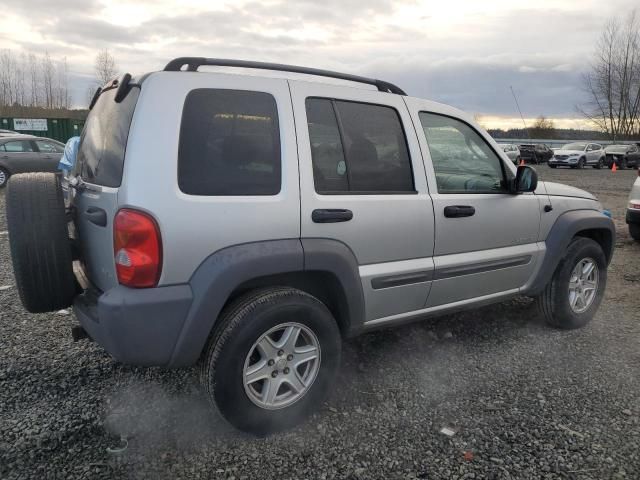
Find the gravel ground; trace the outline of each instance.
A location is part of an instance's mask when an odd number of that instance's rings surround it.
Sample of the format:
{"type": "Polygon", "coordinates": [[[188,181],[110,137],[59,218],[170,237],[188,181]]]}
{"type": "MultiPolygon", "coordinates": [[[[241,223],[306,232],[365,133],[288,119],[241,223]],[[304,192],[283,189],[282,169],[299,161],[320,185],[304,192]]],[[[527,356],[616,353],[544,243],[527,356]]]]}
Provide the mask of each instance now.
{"type": "MultiPolygon", "coordinates": [[[[22,310],[15,287],[0,291],[0,478],[236,478],[460,478],[640,478],[640,299],[640,245],[631,241],[624,223],[624,208],[635,171],[555,170],[540,166],[541,178],[570,184],[592,191],[615,214],[618,236],[605,299],[594,321],[583,330],[567,332],[550,329],[542,323],[529,299],[523,298],[466,313],[364,335],[345,344],[342,373],[324,408],[306,423],[293,431],[261,439],[235,433],[211,410],[198,387],[195,371],[132,368],[115,363],[95,343],[71,341],[69,330],[74,323],[73,315],[52,314],[32,315],[22,310]],[[127,437],[127,449],[118,454],[107,450],[126,446],[121,437],[127,437]],[[450,437],[438,432],[445,426],[456,432],[450,437]]],[[[0,233],[0,286],[14,284],[6,233],[0,233]]],[[[0,193],[0,232],[5,232],[4,193],[0,193]]]]}

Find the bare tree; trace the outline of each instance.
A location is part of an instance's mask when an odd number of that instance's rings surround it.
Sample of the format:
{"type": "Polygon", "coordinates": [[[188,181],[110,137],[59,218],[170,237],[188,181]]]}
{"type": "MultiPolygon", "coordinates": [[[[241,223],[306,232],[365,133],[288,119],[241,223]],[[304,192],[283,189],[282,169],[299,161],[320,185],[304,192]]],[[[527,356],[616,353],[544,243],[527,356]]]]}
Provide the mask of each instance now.
{"type": "Polygon", "coordinates": [[[45,53],[41,61],[42,67],[43,91],[44,89],[45,107],[48,108],[54,108],[54,66],[52,61],[48,52],[45,53]]]}
{"type": "Polygon", "coordinates": [[[553,120],[549,119],[542,115],[536,119],[536,120],[531,128],[529,129],[531,138],[542,138],[553,139],[555,136],[555,126],[553,120]]]}
{"type": "Polygon", "coordinates": [[[114,78],[117,74],[118,70],[115,59],[107,49],[104,49],[97,54],[95,61],[95,70],[96,80],[100,87],[102,86],[114,78]]]}
{"type": "Polygon", "coordinates": [[[622,19],[616,17],[609,20],[600,36],[590,71],[583,78],[583,84],[588,100],[586,104],[578,107],[579,111],[589,120],[613,140],[640,135],[640,17],[635,9],[622,19]]]}

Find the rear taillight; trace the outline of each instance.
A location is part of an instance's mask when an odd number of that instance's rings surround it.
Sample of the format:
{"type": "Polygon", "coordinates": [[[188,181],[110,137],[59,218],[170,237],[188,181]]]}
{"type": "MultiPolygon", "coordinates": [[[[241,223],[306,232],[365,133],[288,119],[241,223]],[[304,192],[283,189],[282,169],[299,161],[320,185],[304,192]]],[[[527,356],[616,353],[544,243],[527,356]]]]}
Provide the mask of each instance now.
{"type": "Polygon", "coordinates": [[[114,221],[114,252],[116,271],[119,283],[130,287],[145,288],[156,286],[160,277],[162,266],[162,248],[160,232],[157,223],[150,215],[136,210],[128,209],[120,209],[116,215],[114,221]]]}

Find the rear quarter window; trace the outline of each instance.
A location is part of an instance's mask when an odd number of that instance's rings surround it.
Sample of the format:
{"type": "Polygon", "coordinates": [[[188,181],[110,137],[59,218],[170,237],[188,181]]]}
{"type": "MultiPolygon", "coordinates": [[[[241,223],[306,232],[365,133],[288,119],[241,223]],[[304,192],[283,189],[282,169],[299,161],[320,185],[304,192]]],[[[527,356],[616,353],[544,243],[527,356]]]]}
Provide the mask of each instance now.
{"type": "Polygon", "coordinates": [[[181,126],[178,159],[178,183],[182,192],[193,195],[214,196],[249,195],[277,195],[281,188],[281,155],[279,125],[276,102],[272,95],[262,92],[219,89],[195,89],[188,94],[184,106],[181,126]]]}

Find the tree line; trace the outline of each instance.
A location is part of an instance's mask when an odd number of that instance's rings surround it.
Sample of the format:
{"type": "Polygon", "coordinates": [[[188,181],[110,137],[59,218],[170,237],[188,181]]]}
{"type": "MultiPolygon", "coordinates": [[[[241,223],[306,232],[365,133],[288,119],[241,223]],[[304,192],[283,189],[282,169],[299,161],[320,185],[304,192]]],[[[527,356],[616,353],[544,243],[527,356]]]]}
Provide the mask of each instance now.
{"type": "Polygon", "coordinates": [[[38,55],[32,52],[15,53],[11,50],[5,49],[0,51],[0,107],[11,107],[22,106],[37,107],[49,109],[66,109],[70,107],[71,101],[68,78],[68,68],[66,57],[59,59],[53,59],[48,52],[38,55]]]}

